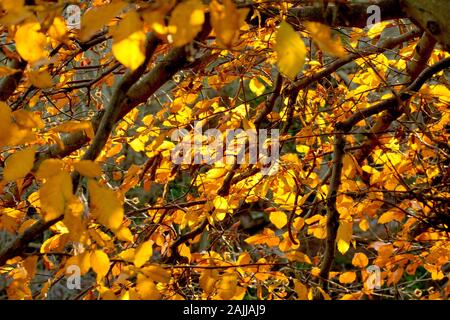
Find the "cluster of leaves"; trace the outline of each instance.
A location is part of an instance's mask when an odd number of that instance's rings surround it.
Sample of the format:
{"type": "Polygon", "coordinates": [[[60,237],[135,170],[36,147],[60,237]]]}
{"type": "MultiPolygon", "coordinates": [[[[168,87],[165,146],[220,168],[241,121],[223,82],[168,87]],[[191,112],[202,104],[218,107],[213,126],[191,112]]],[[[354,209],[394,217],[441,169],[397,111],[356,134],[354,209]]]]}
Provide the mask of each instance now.
{"type": "MultiPolygon", "coordinates": [[[[0,157],[2,164],[0,227],[12,240],[1,244],[0,256],[1,294],[10,299],[44,299],[71,266],[78,266],[82,277],[90,279],[85,287],[71,294],[71,298],[96,299],[306,299],[355,299],[398,298],[447,299],[450,293],[447,277],[450,255],[448,200],[450,195],[449,126],[450,93],[446,71],[435,72],[396,109],[404,90],[414,79],[409,71],[427,67],[413,65],[419,33],[414,25],[401,20],[380,22],[369,30],[353,27],[333,29],[321,22],[288,20],[295,1],[255,1],[238,5],[233,1],[170,0],[144,1],[96,0],[77,3],[83,11],[80,30],[68,28],[62,14],[65,2],[0,0],[1,51],[0,88],[11,93],[0,101],[0,157]],[[241,164],[223,160],[213,163],[175,164],[171,157],[177,142],[170,138],[177,129],[184,128],[194,135],[196,126],[222,131],[241,129],[280,129],[281,148],[275,171],[264,176],[261,164],[241,164]],[[369,113],[376,103],[391,103],[398,114],[389,123],[390,109],[369,113]],[[371,265],[381,270],[379,287],[370,286],[371,265]],[[341,123],[365,113],[344,134],[338,134],[341,123]],[[327,258],[335,261],[331,270],[326,267],[327,258]],[[39,269],[49,276],[43,279],[37,276],[39,269]],[[401,39],[390,45],[385,40],[401,39]],[[110,111],[118,115],[106,119],[110,111]],[[344,135],[344,147],[338,143],[344,135]]],[[[450,57],[438,46],[432,47],[426,61],[431,66],[450,57]]],[[[209,155],[208,139],[205,135],[200,152],[209,155]]]]}

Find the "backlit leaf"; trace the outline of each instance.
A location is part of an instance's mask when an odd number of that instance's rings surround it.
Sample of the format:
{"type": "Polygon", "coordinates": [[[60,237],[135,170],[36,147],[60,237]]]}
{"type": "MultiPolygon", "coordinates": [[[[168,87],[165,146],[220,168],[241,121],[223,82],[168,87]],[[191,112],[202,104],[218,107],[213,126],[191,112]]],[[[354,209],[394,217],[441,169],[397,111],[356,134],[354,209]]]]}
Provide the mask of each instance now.
{"type": "Polygon", "coordinates": [[[333,35],[331,29],[327,26],[317,22],[305,22],[304,24],[306,29],[308,30],[315,43],[325,52],[336,57],[342,58],[347,54],[343,46],[339,37],[333,35]]]}
{"type": "Polygon", "coordinates": [[[217,291],[219,295],[222,299],[227,300],[231,299],[235,294],[237,289],[237,275],[234,273],[225,273],[221,278],[219,282],[217,287],[217,291]]]}
{"type": "Polygon", "coordinates": [[[98,31],[117,15],[119,14],[121,10],[125,7],[126,3],[119,1],[114,1],[109,4],[89,9],[81,18],[81,29],[79,35],[81,41],[87,41],[98,31]]]}
{"type": "Polygon", "coordinates": [[[244,24],[244,20],[247,14],[248,9],[244,10],[238,10],[235,5],[231,0],[224,0],[221,5],[215,0],[210,3],[211,23],[212,27],[217,36],[217,40],[219,44],[226,48],[231,48],[234,43],[237,39],[239,34],[240,27],[244,24]]]}
{"type": "Polygon", "coordinates": [[[350,242],[352,237],[352,231],[353,223],[348,222],[344,221],[340,221],[340,223],[337,234],[337,244],[339,252],[343,254],[345,254],[348,250],[350,246],[350,242]]]}
{"type": "Polygon", "coordinates": [[[89,179],[88,182],[88,188],[90,199],[90,207],[92,215],[102,224],[112,230],[118,229],[121,225],[124,215],[124,210],[121,201],[117,198],[117,194],[112,190],[106,187],[100,186],[95,180],[89,179]]]}
{"type": "Polygon", "coordinates": [[[364,253],[358,252],[360,253],[355,253],[355,254],[352,260],[352,264],[356,267],[363,268],[367,266],[369,262],[368,258],[367,257],[364,253]]]}
{"type": "Polygon", "coordinates": [[[339,282],[345,284],[351,283],[355,281],[356,280],[356,276],[355,272],[345,272],[339,276],[339,282]]]}
{"type": "Polygon", "coordinates": [[[76,170],[82,175],[91,178],[99,177],[102,175],[102,171],[100,165],[97,163],[93,161],[89,160],[80,160],[82,161],[75,162],[73,165],[75,169],[76,170]]]}
{"type": "Polygon", "coordinates": [[[23,59],[31,63],[33,63],[39,60],[47,58],[48,54],[46,50],[46,36],[40,32],[41,27],[38,22],[28,22],[18,27],[14,39],[16,46],[18,52],[23,59]]]}
{"type": "Polygon", "coordinates": [[[205,20],[204,13],[204,8],[202,2],[199,0],[187,0],[177,5],[173,11],[169,21],[169,27],[172,32],[173,42],[174,46],[182,46],[192,41],[200,31],[205,20]]]}
{"type": "Polygon", "coordinates": [[[96,250],[90,253],[90,261],[92,268],[97,274],[97,279],[102,279],[108,273],[110,266],[110,261],[107,254],[101,250],[96,250]]]}
{"type": "Polygon", "coordinates": [[[136,248],[134,260],[134,265],[139,268],[140,267],[144,265],[149,259],[152,256],[153,252],[152,246],[152,242],[148,241],[145,242],[141,244],[136,248]]]}
{"type": "Polygon", "coordinates": [[[270,221],[279,229],[283,228],[287,223],[287,214],[281,211],[275,211],[270,213],[270,221]]]}
{"type": "Polygon", "coordinates": [[[137,69],[145,60],[145,45],[146,37],[144,32],[142,29],[143,25],[138,15],[134,10],[125,15],[125,17],[121,20],[113,33],[113,40],[112,51],[117,60],[127,67],[133,70],[137,69]]]}
{"type": "Polygon", "coordinates": [[[276,35],[275,50],[277,54],[277,65],[281,73],[282,73],[292,80],[294,80],[297,75],[302,69],[305,62],[306,48],[303,41],[300,37],[286,21],[282,21],[276,35]]]}
{"type": "Polygon", "coordinates": [[[33,168],[36,149],[35,147],[29,147],[29,148],[16,152],[7,158],[5,162],[5,168],[3,174],[5,181],[12,181],[20,178],[24,178],[31,170],[33,168]]]}

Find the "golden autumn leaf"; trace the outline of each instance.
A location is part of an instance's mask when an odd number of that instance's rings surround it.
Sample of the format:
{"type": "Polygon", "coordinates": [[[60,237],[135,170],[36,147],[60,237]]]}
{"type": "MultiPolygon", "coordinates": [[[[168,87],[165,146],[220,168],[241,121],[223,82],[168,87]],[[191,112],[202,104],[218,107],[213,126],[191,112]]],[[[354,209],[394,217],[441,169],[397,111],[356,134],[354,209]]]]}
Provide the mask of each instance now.
{"type": "Polygon", "coordinates": [[[83,218],[84,208],[83,204],[78,197],[73,196],[65,202],[66,203],[63,222],[69,231],[69,236],[72,241],[81,242],[85,241],[84,237],[85,229],[83,223],[83,218]]]}
{"type": "Polygon", "coordinates": [[[127,5],[125,2],[119,1],[113,1],[111,3],[90,9],[82,16],[81,21],[81,29],[79,35],[81,41],[87,41],[99,30],[103,27],[117,15],[118,15],[123,8],[127,5]]]}
{"type": "Polygon", "coordinates": [[[107,254],[101,250],[95,250],[91,252],[90,257],[90,263],[92,267],[92,268],[97,274],[97,279],[101,279],[105,277],[108,272],[110,267],[110,261],[107,254]]]}
{"type": "Polygon", "coordinates": [[[46,49],[46,36],[40,32],[41,27],[38,22],[26,22],[18,27],[14,39],[16,46],[18,52],[22,58],[30,63],[33,63],[48,57],[48,53],[46,49]]]}
{"type": "Polygon", "coordinates": [[[384,224],[394,221],[402,222],[405,216],[405,213],[400,210],[396,209],[392,209],[382,214],[378,220],[379,225],[380,224],[384,224]]]}
{"type": "Polygon", "coordinates": [[[124,65],[132,70],[136,69],[145,61],[145,46],[146,36],[143,30],[143,24],[136,11],[129,11],[119,23],[113,32],[113,40],[112,51],[116,59],[124,65]]]}
{"type": "Polygon", "coordinates": [[[64,247],[68,240],[67,234],[57,234],[53,236],[44,241],[40,249],[40,253],[47,253],[56,251],[60,251],[64,247]]]}
{"type": "Polygon", "coordinates": [[[89,251],[85,251],[82,253],[71,257],[66,261],[65,268],[66,270],[70,270],[71,265],[72,266],[76,266],[78,267],[80,271],[80,275],[84,275],[85,274],[90,270],[91,266],[91,255],[89,251]]]}
{"type": "Polygon", "coordinates": [[[345,254],[348,250],[349,249],[353,231],[352,232],[353,224],[354,223],[344,221],[340,221],[340,224],[337,233],[337,246],[340,253],[345,254]]]}
{"type": "Polygon", "coordinates": [[[305,285],[300,282],[296,280],[294,280],[294,289],[296,293],[299,300],[308,300],[308,289],[305,285]]]}
{"type": "Polygon", "coordinates": [[[173,44],[178,47],[185,45],[192,41],[201,30],[205,19],[204,14],[204,6],[200,0],[187,0],[177,5],[173,11],[169,21],[169,30],[171,31],[173,39],[173,44]]]}
{"type": "Polygon", "coordinates": [[[89,160],[81,160],[79,161],[74,163],[73,165],[76,171],[77,171],[82,175],[86,177],[92,178],[99,177],[102,175],[102,171],[100,165],[97,163],[93,161],[89,160]]]}
{"type": "Polygon", "coordinates": [[[141,15],[146,24],[158,35],[164,35],[168,33],[168,28],[166,25],[164,18],[167,13],[171,10],[176,3],[176,0],[156,0],[155,5],[143,10],[141,13],[141,15]]]}
{"type": "Polygon", "coordinates": [[[132,262],[134,261],[135,253],[136,249],[134,248],[131,248],[124,250],[121,252],[120,251],[119,257],[124,260],[128,262],[132,262]]]}
{"type": "Polygon", "coordinates": [[[304,24],[306,29],[308,30],[315,43],[325,52],[333,56],[341,58],[345,56],[346,52],[343,46],[342,47],[341,38],[333,36],[331,29],[327,26],[317,22],[305,22],[304,24]]]}
{"type": "Polygon", "coordinates": [[[118,230],[114,231],[115,234],[118,240],[129,242],[133,242],[134,239],[132,234],[129,228],[124,226],[121,226],[118,230]]]}
{"type": "Polygon", "coordinates": [[[69,173],[61,171],[56,174],[52,176],[47,177],[45,182],[39,190],[39,198],[40,200],[43,218],[47,221],[57,218],[63,214],[65,210],[66,201],[70,200],[73,196],[72,191],[72,180],[69,173]]]}
{"type": "Polygon", "coordinates": [[[283,228],[287,223],[287,214],[281,211],[275,211],[270,213],[270,217],[269,218],[272,223],[279,229],[283,228]]]}
{"type": "Polygon", "coordinates": [[[138,274],[136,287],[137,291],[143,300],[155,300],[160,299],[160,294],[156,286],[152,280],[145,276],[141,274],[138,274]]]}
{"type": "Polygon", "coordinates": [[[231,0],[224,0],[223,4],[219,4],[216,0],[213,0],[210,4],[211,24],[215,33],[217,36],[217,40],[221,46],[227,48],[231,48],[237,39],[239,35],[239,31],[241,27],[245,22],[244,20],[248,12],[248,9],[244,9],[238,10],[235,5],[231,0]]]}
{"type": "Polygon", "coordinates": [[[305,223],[310,226],[308,226],[308,234],[312,234],[315,237],[319,239],[325,239],[327,235],[326,223],[327,219],[326,216],[321,215],[317,214],[305,220],[305,223]]]}
{"type": "Polygon", "coordinates": [[[117,197],[116,193],[112,190],[106,187],[100,186],[94,179],[88,179],[88,188],[90,199],[90,207],[92,215],[102,224],[107,227],[114,231],[120,227],[124,216],[124,211],[123,206],[121,202],[117,197]]]}
{"type": "Polygon", "coordinates": [[[265,88],[264,84],[260,82],[257,78],[252,78],[249,83],[249,89],[257,96],[259,96],[263,94],[265,90],[265,88]]]}
{"type": "Polygon", "coordinates": [[[339,282],[343,284],[346,284],[354,282],[356,279],[356,273],[354,272],[343,272],[339,277],[339,282]]]}
{"type": "Polygon", "coordinates": [[[150,241],[146,241],[138,246],[136,249],[134,259],[134,264],[138,269],[142,266],[149,260],[153,253],[153,247],[152,249],[153,243],[150,241]]]}
{"type": "Polygon", "coordinates": [[[49,36],[55,40],[60,41],[61,41],[65,40],[67,32],[67,26],[65,20],[61,17],[55,17],[52,24],[49,29],[48,32],[49,36]]]}
{"type": "Polygon", "coordinates": [[[369,262],[368,258],[367,257],[364,253],[358,252],[357,254],[356,252],[352,260],[352,264],[356,267],[363,268],[367,266],[369,262]]]}
{"type": "Polygon", "coordinates": [[[36,177],[39,179],[46,179],[58,174],[62,171],[64,166],[64,162],[62,160],[58,159],[46,159],[40,164],[38,169],[36,173],[36,177]]]}
{"type": "Polygon", "coordinates": [[[159,266],[155,265],[151,265],[140,269],[147,277],[156,282],[165,283],[169,283],[171,278],[170,272],[167,270],[159,266]]]}
{"type": "Polygon", "coordinates": [[[31,70],[27,72],[28,78],[32,85],[33,85],[38,88],[44,89],[47,88],[51,88],[53,85],[51,76],[47,70],[31,70]]]}
{"type": "Polygon", "coordinates": [[[279,237],[275,235],[275,232],[270,229],[266,228],[265,228],[261,234],[257,234],[246,239],[245,240],[246,243],[251,244],[265,244],[269,246],[269,247],[279,245],[280,241],[279,237]]]}
{"type": "Polygon", "coordinates": [[[221,276],[217,286],[217,290],[218,294],[222,299],[227,300],[231,299],[236,293],[238,282],[237,283],[238,278],[236,274],[234,273],[226,273],[221,276]]]}
{"type": "Polygon", "coordinates": [[[202,271],[200,277],[199,282],[200,286],[206,294],[210,295],[214,290],[217,282],[219,278],[219,272],[215,269],[207,269],[202,271]]]}
{"type": "Polygon", "coordinates": [[[14,120],[15,124],[17,124],[20,128],[29,129],[40,129],[44,128],[45,125],[40,116],[39,113],[24,110],[20,109],[22,110],[17,110],[12,113],[12,116],[14,120]]]}
{"type": "Polygon", "coordinates": [[[23,150],[16,152],[7,158],[5,162],[5,168],[3,173],[3,177],[5,181],[12,181],[20,178],[24,178],[31,170],[33,168],[36,149],[35,147],[30,147],[23,150]]]}
{"type": "Polygon", "coordinates": [[[305,62],[306,52],[306,48],[302,39],[286,21],[282,21],[278,30],[277,31],[275,41],[275,50],[277,54],[277,65],[280,72],[288,77],[289,79],[294,80],[297,75],[302,69],[305,62]]]}
{"type": "Polygon", "coordinates": [[[16,25],[22,22],[34,14],[32,11],[28,9],[28,6],[25,6],[25,0],[2,0],[1,5],[2,9],[8,13],[2,15],[0,19],[0,23],[6,25],[16,25]]]}

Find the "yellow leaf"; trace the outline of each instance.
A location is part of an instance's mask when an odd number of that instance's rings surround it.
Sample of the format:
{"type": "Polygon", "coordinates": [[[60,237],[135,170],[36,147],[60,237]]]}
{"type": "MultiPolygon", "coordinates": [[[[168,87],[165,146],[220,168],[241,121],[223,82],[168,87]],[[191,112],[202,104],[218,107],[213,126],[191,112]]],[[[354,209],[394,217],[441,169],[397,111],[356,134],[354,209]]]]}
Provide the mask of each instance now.
{"type": "Polygon", "coordinates": [[[369,225],[369,221],[368,223],[367,219],[362,219],[359,224],[359,228],[363,231],[367,231],[368,230],[370,226],[369,225]]]}
{"type": "Polygon", "coordinates": [[[293,251],[286,253],[286,257],[291,261],[295,261],[305,263],[312,264],[312,262],[308,255],[299,251],[293,251]]]}
{"type": "Polygon", "coordinates": [[[294,80],[296,76],[302,69],[305,62],[306,48],[303,41],[300,37],[286,21],[282,21],[276,35],[275,50],[277,54],[277,64],[280,72],[282,73],[292,80],[294,80]]]}
{"type": "Polygon", "coordinates": [[[209,295],[214,291],[217,281],[219,278],[219,272],[215,269],[207,269],[203,271],[202,270],[199,281],[200,286],[207,295],[209,295]]]}
{"type": "Polygon", "coordinates": [[[257,96],[259,96],[263,94],[265,90],[265,86],[256,78],[252,78],[249,83],[249,89],[257,96]]]}
{"type": "Polygon", "coordinates": [[[90,199],[90,206],[92,215],[102,224],[107,227],[114,231],[120,228],[124,215],[124,211],[123,206],[121,202],[117,197],[116,192],[108,188],[100,186],[95,180],[89,179],[88,182],[88,188],[90,199]]]}
{"type": "Polygon", "coordinates": [[[352,231],[353,223],[344,221],[340,221],[340,223],[337,234],[337,244],[339,252],[343,254],[345,254],[348,250],[350,246],[350,242],[352,237],[352,231]]]}
{"type": "Polygon", "coordinates": [[[355,175],[356,171],[355,163],[351,155],[345,154],[343,160],[343,165],[342,174],[348,178],[349,179],[353,179],[355,175]]]}
{"type": "Polygon", "coordinates": [[[136,249],[134,248],[130,248],[121,252],[119,255],[120,258],[128,262],[132,262],[134,261],[135,253],[136,249]]]}
{"type": "Polygon", "coordinates": [[[66,203],[63,222],[69,231],[69,236],[72,241],[78,242],[82,242],[86,239],[84,238],[85,234],[85,231],[82,219],[83,219],[84,208],[83,204],[78,197],[74,196],[70,198],[72,199],[67,200],[66,203]]]}
{"type": "Polygon", "coordinates": [[[88,121],[80,121],[75,120],[71,121],[68,121],[63,123],[63,124],[53,127],[51,130],[55,132],[64,132],[64,133],[77,131],[80,130],[87,130],[91,127],[91,123],[88,121]]]}
{"type": "Polygon", "coordinates": [[[65,245],[66,244],[68,239],[67,234],[57,234],[44,241],[40,249],[40,253],[48,253],[54,251],[58,251],[62,249],[65,245]]]}
{"type": "Polygon", "coordinates": [[[226,48],[231,48],[233,44],[237,39],[239,35],[240,27],[244,24],[244,20],[247,14],[248,10],[237,10],[235,4],[230,0],[224,0],[223,5],[218,3],[216,0],[213,0],[210,4],[211,24],[216,35],[218,41],[220,45],[226,48]]]}
{"type": "Polygon", "coordinates": [[[405,214],[401,211],[396,209],[392,209],[382,214],[378,221],[379,224],[385,224],[390,222],[394,220],[400,222],[402,222],[404,218],[405,214]]]}
{"type": "Polygon", "coordinates": [[[356,280],[356,276],[355,272],[343,272],[339,277],[339,282],[345,284],[351,283],[355,281],[356,280]]]}
{"type": "Polygon", "coordinates": [[[246,239],[244,240],[249,244],[265,244],[269,246],[269,247],[278,245],[280,241],[280,240],[271,229],[265,228],[262,233],[263,234],[257,234],[246,239]]]}
{"type": "Polygon", "coordinates": [[[306,286],[297,280],[294,280],[294,289],[297,294],[298,299],[301,300],[308,300],[308,290],[306,286]]]}
{"type": "Polygon", "coordinates": [[[372,39],[377,36],[381,35],[381,34],[383,31],[390,23],[389,21],[385,21],[374,24],[368,31],[367,36],[372,39]]]}
{"type": "Polygon", "coordinates": [[[327,219],[326,216],[321,215],[317,214],[305,220],[305,223],[309,225],[307,233],[310,234],[319,239],[325,239],[327,235],[327,231],[326,226],[327,219]]]}
{"type": "Polygon", "coordinates": [[[222,221],[225,217],[227,212],[232,212],[232,210],[229,205],[228,201],[224,198],[220,196],[216,196],[213,201],[213,202],[215,209],[214,214],[215,212],[215,218],[216,218],[220,221],[222,221]]]}
{"type": "Polygon", "coordinates": [[[115,230],[115,234],[118,240],[129,242],[133,242],[134,239],[132,234],[129,228],[124,226],[121,226],[116,232],[115,230]]]}
{"type": "Polygon", "coordinates": [[[364,253],[356,253],[353,258],[352,260],[352,264],[356,267],[363,268],[367,266],[369,262],[368,258],[367,257],[364,253]]]}
{"type": "Polygon", "coordinates": [[[315,43],[325,52],[331,55],[341,58],[345,56],[346,52],[343,46],[339,37],[334,37],[330,28],[327,26],[317,22],[305,22],[304,24],[306,29],[308,30],[315,43]]]}
{"type": "Polygon", "coordinates": [[[152,280],[148,278],[141,274],[138,274],[136,287],[137,291],[143,300],[156,300],[160,299],[160,294],[156,286],[152,280]]]}
{"type": "Polygon", "coordinates": [[[85,13],[81,19],[81,27],[79,35],[81,41],[88,41],[96,32],[102,28],[112,19],[119,14],[121,10],[125,7],[126,3],[119,1],[113,1],[112,3],[94,8],[89,10],[85,13]]]}
{"type": "Polygon", "coordinates": [[[16,152],[7,158],[5,164],[5,168],[3,173],[5,181],[9,182],[20,178],[24,178],[31,170],[33,168],[36,149],[35,147],[29,147],[29,148],[16,152]]]}
{"type": "Polygon", "coordinates": [[[64,164],[63,160],[57,159],[45,159],[39,166],[39,168],[36,173],[36,177],[39,179],[46,179],[51,177],[59,173],[63,170],[64,164]]]}
{"type": "Polygon", "coordinates": [[[191,254],[189,246],[185,245],[187,244],[183,244],[178,247],[178,251],[181,256],[188,258],[189,261],[191,261],[191,254]]]}
{"type": "Polygon", "coordinates": [[[93,161],[89,160],[82,160],[73,164],[74,167],[76,171],[77,171],[82,175],[90,178],[99,177],[103,174],[102,173],[101,168],[99,164],[93,161]]]}
{"type": "Polygon", "coordinates": [[[46,37],[43,33],[39,32],[41,25],[37,22],[28,22],[19,26],[16,32],[14,39],[16,46],[17,51],[22,58],[30,63],[33,63],[39,60],[47,58],[48,54],[46,50],[46,37]]]}
{"type": "Polygon", "coordinates": [[[49,36],[55,40],[62,41],[63,41],[67,32],[67,26],[65,20],[61,17],[55,17],[52,24],[49,29],[48,32],[49,36]]]}
{"type": "Polygon", "coordinates": [[[231,299],[235,294],[237,289],[237,275],[234,273],[225,273],[221,278],[218,284],[218,289],[217,287],[218,294],[222,299],[227,300],[231,299]]]}
{"type": "Polygon", "coordinates": [[[141,269],[142,272],[153,281],[163,283],[169,283],[171,278],[170,272],[163,268],[159,266],[155,265],[151,265],[149,266],[141,269]]]}
{"type": "Polygon", "coordinates": [[[113,33],[113,40],[112,51],[116,59],[124,65],[132,70],[136,69],[145,61],[145,46],[146,36],[143,30],[143,24],[138,15],[134,10],[125,15],[125,17],[121,20],[113,33]]]}
{"type": "Polygon", "coordinates": [[[199,0],[187,0],[177,5],[173,11],[169,21],[169,27],[171,31],[173,39],[173,44],[178,47],[187,44],[192,41],[201,30],[204,22],[204,8],[202,2],[199,0]]]}
{"type": "Polygon", "coordinates": [[[283,228],[287,223],[287,216],[284,212],[280,211],[275,211],[270,213],[270,221],[279,229],[283,228]]]}
{"type": "Polygon", "coordinates": [[[164,18],[168,12],[172,9],[176,2],[176,0],[156,0],[156,5],[148,8],[142,11],[141,15],[146,24],[149,25],[152,30],[157,34],[162,35],[167,34],[168,30],[164,18]]]}
{"type": "Polygon", "coordinates": [[[101,250],[96,250],[90,253],[90,261],[92,268],[97,274],[97,279],[102,279],[108,273],[110,266],[110,261],[107,254],[101,250]]]}
{"type": "Polygon", "coordinates": [[[51,76],[47,70],[31,70],[27,72],[28,78],[32,85],[38,88],[44,89],[46,88],[50,88],[54,85],[53,84],[51,76]]]}
{"type": "Polygon", "coordinates": [[[68,259],[65,265],[66,269],[73,265],[78,266],[80,269],[80,274],[83,275],[87,273],[91,267],[91,260],[90,255],[88,251],[84,251],[84,252],[76,256],[72,256],[72,257],[68,259]]]}
{"type": "Polygon", "coordinates": [[[135,253],[134,261],[134,265],[138,268],[139,268],[147,262],[152,255],[153,251],[152,250],[152,244],[154,244],[150,241],[146,241],[137,247],[135,253]]]}
{"type": "Polygon", "coordinates": [[[47,177],[45,182],[39,190],[39,196],[43,218],[47,221],[57,218],[64,213],[65,209],[66,202],[72,198],[72,181],[69,173],[62,171],[55,175],[47,177]]]}
{"type": "Polygon", "coordinates": [[[40,116],[37,112],[32,112],[24,110],[20,109],[22,110],[17,110],[12,113],[12,115],[16,124],[20,127],[28,129],[32,129],[35,128],[40,129],[44,127],[45,125],[40,116]]]}

